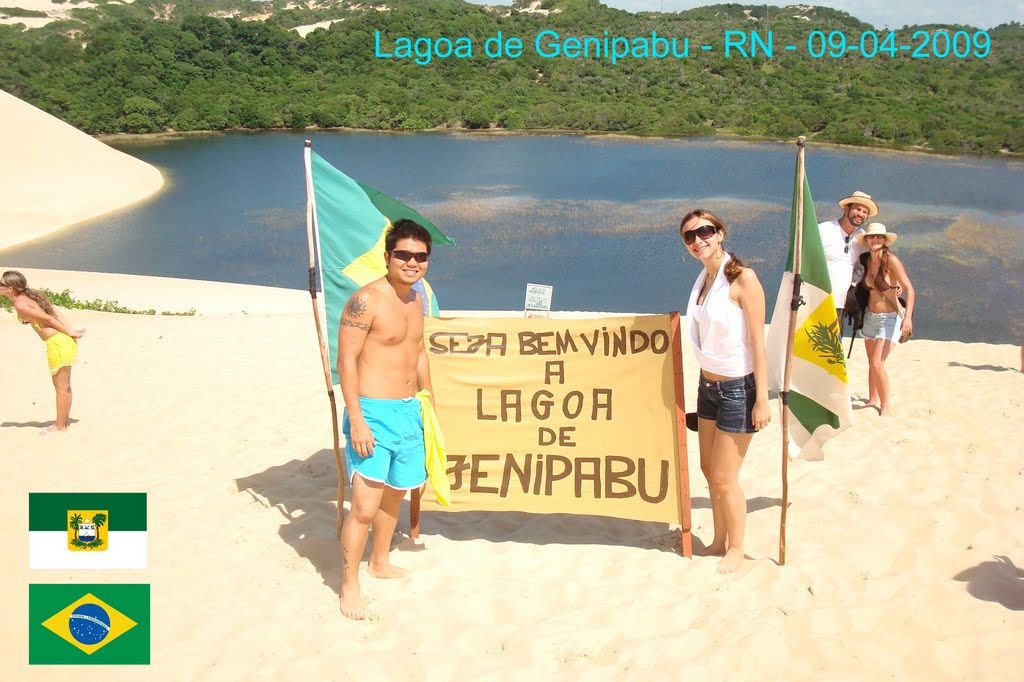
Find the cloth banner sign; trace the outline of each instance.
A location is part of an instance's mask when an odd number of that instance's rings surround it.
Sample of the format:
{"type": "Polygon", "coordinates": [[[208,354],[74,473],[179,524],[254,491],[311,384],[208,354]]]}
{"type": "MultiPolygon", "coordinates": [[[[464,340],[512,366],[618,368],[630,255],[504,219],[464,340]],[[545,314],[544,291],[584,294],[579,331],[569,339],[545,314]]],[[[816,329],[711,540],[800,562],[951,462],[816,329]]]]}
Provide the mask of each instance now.
{"type": "MultiPolygon", "coordinates": [[[[681,524],[683,504],[680,491],[680,458],[674,355],[679,349],[678,332],[673,339],[671,314],[593,319],[499,318],[427,318],[424,334],[439,420],[445,435],[452,502],[444,511],[478,510],[584,514],[681,524]]],[[[429,487],[423,499],[433,500],[429,487]]]]}

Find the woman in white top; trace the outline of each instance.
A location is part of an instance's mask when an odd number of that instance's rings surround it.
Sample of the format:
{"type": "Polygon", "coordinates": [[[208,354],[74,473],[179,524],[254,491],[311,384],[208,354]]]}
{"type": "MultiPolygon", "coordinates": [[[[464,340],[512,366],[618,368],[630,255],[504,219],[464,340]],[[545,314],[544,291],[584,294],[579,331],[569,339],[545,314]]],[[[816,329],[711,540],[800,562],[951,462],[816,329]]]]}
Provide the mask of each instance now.
{"type": "Polygon", "coordinates": [[[708,482],[714,523],[714,537],[704,554],[724,556],[717,566],[718,573],[733,573],[742,565],[746,501],[738,479],[738,473],[753,434],[767,425],[770,419],[764,334],[765,300],[763,289],[754,271],[723,249],[722,243],[727,233],[725,225],[712,212],[697,209],[684,216],[680,225],[680,234],[687,250],[705,266],[691,292],[686,314],[688,332],[701,369],[697,401],[698,433],[701,468],[708,482]]]}

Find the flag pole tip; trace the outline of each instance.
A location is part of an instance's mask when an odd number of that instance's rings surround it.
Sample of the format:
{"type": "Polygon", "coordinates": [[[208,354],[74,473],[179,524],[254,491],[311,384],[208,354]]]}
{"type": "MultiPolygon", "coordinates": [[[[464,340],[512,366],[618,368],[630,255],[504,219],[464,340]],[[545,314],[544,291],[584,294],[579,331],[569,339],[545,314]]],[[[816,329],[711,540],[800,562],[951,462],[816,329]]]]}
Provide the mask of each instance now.
{"type": "Polygon", "coordinates": [[[307,148],[311,148],[312,144],[311,140],[305,140],[305,145],[303,145],[307,148]]]}
{"type": "Polygon", "coordinates": [[[806,142],[806,137],[802,135],[797,138],[797,145],[801,147],[805,146],[806,142]]]}

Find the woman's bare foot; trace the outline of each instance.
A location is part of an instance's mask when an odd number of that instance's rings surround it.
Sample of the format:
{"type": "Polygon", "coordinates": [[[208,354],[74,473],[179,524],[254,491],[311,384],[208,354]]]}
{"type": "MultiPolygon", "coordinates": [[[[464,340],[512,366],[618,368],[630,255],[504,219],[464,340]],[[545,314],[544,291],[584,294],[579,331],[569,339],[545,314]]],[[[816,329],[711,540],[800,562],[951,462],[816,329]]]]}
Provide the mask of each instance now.
{"type": "Polygon", "coordinates": [[[404,577],[410,572],[406,569],[394,566],[389,563],[377,564],[371,561],[367,566],[369,574],[376,578],[383,579],[396,579],[404,577]]]}
{"type": "Polygon", "coordinates": [[[879,407],[879,412],[880,416],[891,416],[891,411],[888,405],[883,405],[879,407]]]}
{"type": "Polygon", "coordinates": [[[366,617],[366,612],[361,603],[361,596],[359,587],[356,585],[346,588],[344,585],[341,590],[340,601],[340,609],[343,615],[354,620],[364,620],[366,617]]]}
{"type": "Polygon", "coordinates": [[[65,433],[66,429],[59,429],[54,425],[50,426],[39,430],[38,435],[43,436],[48,436],[61,433],[65,433]]]}
{"type": "Polygon", "coordinates": [[[742,549],[730,548],[725,554],[724,558],[717,564],[717,573],[722,574],[728,574],[736,572],[742,565],[744,559],[744,555],[742,549]]]}
{"type": "Polygon", "coordinates": [[[722,556],[726,554],[726,547],[724,542],[720,543],[714,543],[704,548],[700,555],[703,556],[722,556]]]}

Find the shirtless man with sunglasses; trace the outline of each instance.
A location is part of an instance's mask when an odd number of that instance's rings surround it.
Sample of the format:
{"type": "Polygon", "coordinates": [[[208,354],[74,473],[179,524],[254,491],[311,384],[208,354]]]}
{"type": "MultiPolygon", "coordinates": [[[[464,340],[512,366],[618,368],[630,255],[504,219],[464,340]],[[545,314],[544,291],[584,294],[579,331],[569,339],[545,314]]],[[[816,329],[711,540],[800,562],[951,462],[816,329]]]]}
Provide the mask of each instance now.
{"type": "Polygon", "coordinates": [[[352,484],[351,506],[341,530],[343,574],[340,602],[342,614],[358,621],[366,618],[359,585],[359,568],[371,524],[374,536],[367,571],[376,578],[400,578],[407,572],[389,563],[390,542],[397,524],[401,501],[407,491],[419,488],[426,480],[423,425],[417,391],[424,389],[432,392],[428,360],[423,339],[424,317],[422,297],[413,287],[427,271],[431,249],[431,234],[416,222],[402,219],[385,236],[386,275],[359,289],[348,301],[340,318],[338,371],[345,407],[343,430],[346,437],[346,468],[352,484]]]}

